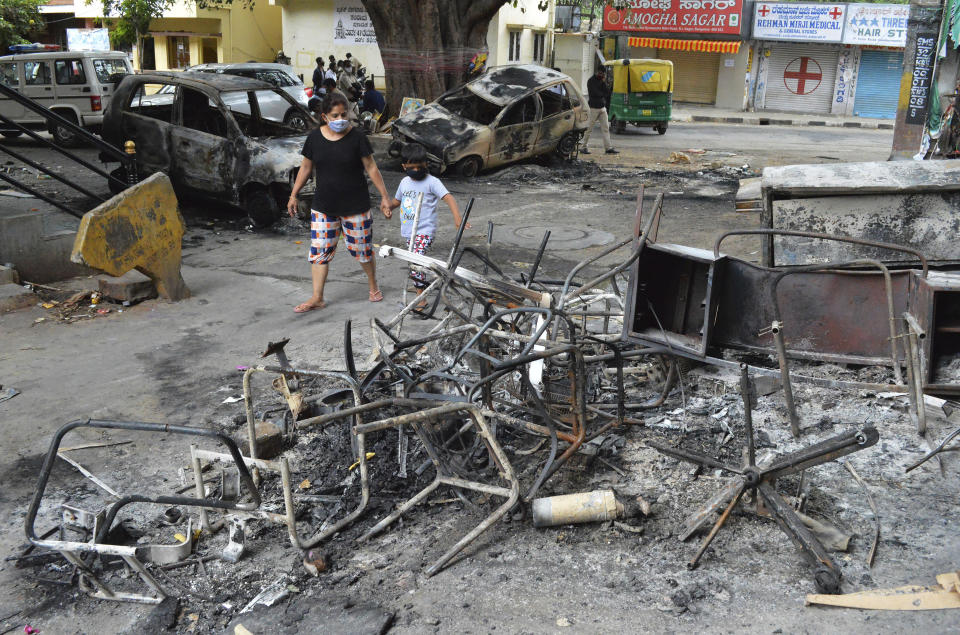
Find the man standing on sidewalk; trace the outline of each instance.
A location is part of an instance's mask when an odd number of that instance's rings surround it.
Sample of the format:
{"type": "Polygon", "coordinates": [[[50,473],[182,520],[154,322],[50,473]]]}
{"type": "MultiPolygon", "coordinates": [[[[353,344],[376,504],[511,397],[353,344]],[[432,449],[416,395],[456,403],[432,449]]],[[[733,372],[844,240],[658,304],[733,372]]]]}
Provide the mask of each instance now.
{"type": "Polygon", "coordinates": [[[606,74],[604,67],[600,66],[594,75],[588,80],[587,84],[589,115],[587,127],[582,140],[581,152],[589,155],[588,142],[591,132],[596,122],[600,120],[601,130],[606,154],[618,154],[617,150],[613,148],[610,136],[608,116],[606,107],[607,103],[608,90],[605,82],[606,74]]]}

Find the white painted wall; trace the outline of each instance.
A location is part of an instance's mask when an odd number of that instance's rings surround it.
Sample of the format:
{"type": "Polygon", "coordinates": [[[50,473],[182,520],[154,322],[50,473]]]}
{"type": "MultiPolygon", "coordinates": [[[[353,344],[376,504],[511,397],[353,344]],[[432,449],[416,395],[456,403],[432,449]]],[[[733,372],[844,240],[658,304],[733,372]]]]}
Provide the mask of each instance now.
{"type": "Polygon", "coordinates": [[[742,43],[738,54],[722,54],[720,59],[716,93],[715,107],[734,110],[743,110],[745,94],[747,83],[747,70],[750,48],[748,43],[742,43]]]}
{"type": "Polygon", "coordinates": [[[538,7],[538,0],[518,0],[516,8],[510,4],[504,5],[492,20],[488,29],[487,44],[489,49],[488,66],[496,66],[514,63],[531,63],[533,59],[533,34],[537,32],[545,34],[545,51],[543,64],[549,66],[553,47],[553,36],[552,29],[555,12],[555,1],[550,0],[547,10],[541,11],[538,7]],[[520,62],[510,62],[509,57],[509,34],[512,30],[521,32],[520,62]]]}
{"type": "Polygon", "coordinates": [[[361,64],[366,67],[368,76],[373,73],[377,87],[382,89],[385,85],[383,78],[384,68],[377,45],[350,45],[334,44],[334,0],[287,0],[283,2],[270,0],[282,7],[282,44],[284,53],[289,57],[297,73],[303,74],[305,83],[310,83],[315,65],[315,57],[323,57],[326,63],[330,54],[334,55],[338,60],[345,59],[348,52],[360,60],[361,64]]]}

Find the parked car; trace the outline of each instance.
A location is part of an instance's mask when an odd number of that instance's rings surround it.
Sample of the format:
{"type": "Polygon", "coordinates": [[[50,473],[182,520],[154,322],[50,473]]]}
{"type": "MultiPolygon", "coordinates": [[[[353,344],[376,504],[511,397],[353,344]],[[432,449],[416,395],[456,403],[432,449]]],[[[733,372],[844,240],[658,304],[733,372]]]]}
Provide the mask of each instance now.
{"type": "Polygon", "coordinates": [[[104,118],[103,139],[121,148],[128,139],[134,142],[141,176],[158,171],[168,174],[178,192],[223,201],[243,209],[256,226],[268,226],[277,220],[289,195],[302,158],[300,152],[306,137],[305,131],[291,126],[281,118],[266,114],[296,110],[303,121],[315,123],[310,114],[285,92],[265,82],[237,76],[174,72],[153,72],[126,77],[119,85],[104,118]]]}
{"type": "Polygon", "coordinates": [[[472,177],[482,170],[556,151],[564,155],[573,153],[586,127],[588,114],[583,97],[569,76],[542,66],[529,64],[495,67],[466,84],[446,93],[433,102],[393,122],[393,140],[389,150],[396,157],[404,145],[415,141],[425,146],[432,170],[441,173],[453,167],[461,176],[472,177]]]}
{"type": "MultiPolygon", "coordinates": [[[[99,132],[106,109],[115,90],[115,82],[122,76],[133,72],[126,53],[114,51],[64,51],[15,54],[0,57],[0,81],[7,86],[32,99],[70,121],[94,132],[99,132]]],[[[45,118],[11,99],[0,96],[0,114],[25,127],[37,129],[48,129],[58,144],[68,147],[78,144],[78,135],[64,126],[50,125],[45,118]]],[[[10,127],[4,128],[0,121],[0,134],[7,137],[19,136],[21,131],[10,127]]]]}
{"type": "MultiPolygon", "coordinates": [[[[248,62],[249,63],[208,63],[195,65],[187,69],[188,72],[219,73],[240,76],[267,82],[284,91],[306,108],[310,96],[302,80],[296,73],[292,66],[276,63],[270,63],[248,62]]],[[[296,111],[286,111],[282,113],[283,120],[296,127],[300,122],[288,120],[297,117],[296,111]]],[[[279,113],[271,113],[272,117],[276,118],[279,113]]],[[[274,104],[279,107],[280,103],[274,104]]]]}

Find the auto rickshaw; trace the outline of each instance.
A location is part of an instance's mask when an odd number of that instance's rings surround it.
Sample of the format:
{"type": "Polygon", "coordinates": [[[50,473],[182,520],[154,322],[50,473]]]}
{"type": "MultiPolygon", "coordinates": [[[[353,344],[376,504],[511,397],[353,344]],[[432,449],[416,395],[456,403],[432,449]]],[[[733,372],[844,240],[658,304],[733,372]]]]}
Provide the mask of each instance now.
{"type": "Polygon", "coordinates": [[[611,68],[613,79],[612,95],[610,101],[609,116],[614,132],[624,132],[627,122],[640,127],[653,127],[660,135],[665,134],[671,116],[673,80],[673,64],[670,60],[654,59],[623,59],[606,61],[605,65],[611,68]]]}

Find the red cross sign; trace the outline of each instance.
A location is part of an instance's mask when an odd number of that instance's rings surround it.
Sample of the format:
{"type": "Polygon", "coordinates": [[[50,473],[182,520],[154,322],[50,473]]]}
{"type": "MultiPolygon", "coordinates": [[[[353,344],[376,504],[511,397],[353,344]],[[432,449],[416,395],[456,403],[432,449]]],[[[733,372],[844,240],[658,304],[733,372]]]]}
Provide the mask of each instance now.
{"type": "Polygon", "coordinates": [[[832,9],[827,14],[831,16],[831,18],[835,20],[839,18],[842,13],[841,9],[840,8],[835,6],[835,7],[830,8],[832,9]]]}
{"type": "Polygon", "coordinates": [[[791,61],[784,70],[784,84],[789,92],[799,95],[810,94],[818,88],[822,80],[822,70],[819,64],[815,59],[808,57],[799,57],[791,61]]]}
{"type": "Polygon", "coordinates": [[[757,11],[760,16],[763,17],[770,13],[770,9],[765,5],[762,5],[757,11]]]}

